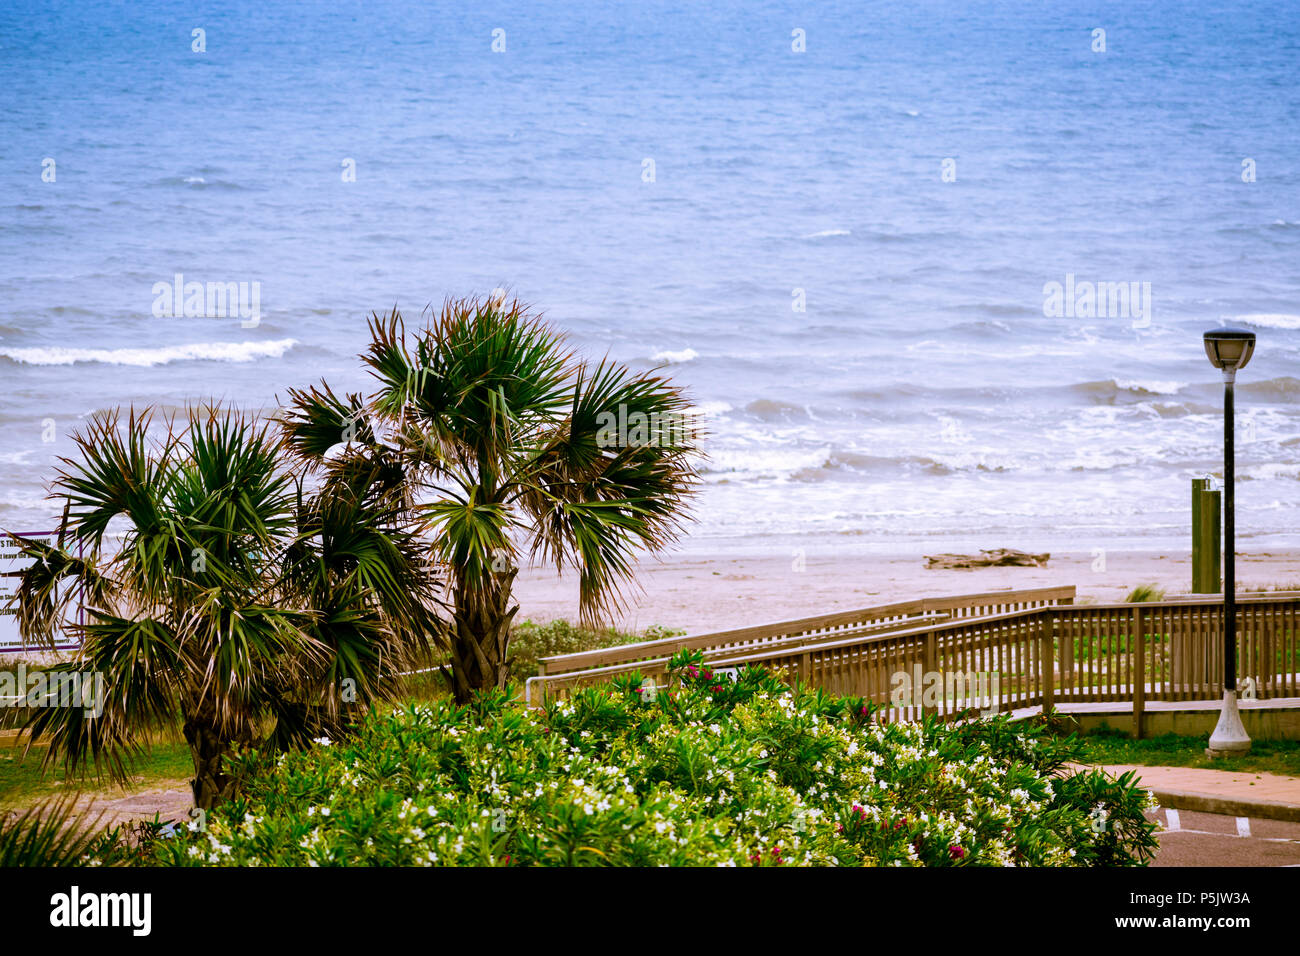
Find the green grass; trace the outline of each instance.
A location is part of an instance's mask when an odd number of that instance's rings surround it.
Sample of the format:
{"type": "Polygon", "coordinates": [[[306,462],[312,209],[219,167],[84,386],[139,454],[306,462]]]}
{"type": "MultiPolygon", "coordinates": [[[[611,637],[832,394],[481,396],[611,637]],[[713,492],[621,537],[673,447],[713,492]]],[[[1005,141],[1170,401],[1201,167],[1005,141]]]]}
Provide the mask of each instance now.
{"type": "Polygon", "coordinates": [[[1231,771],[1275,773],[1300,777],[1300,741],[1253,741],[1251,751],[1243,756],[1217,759],[1207,758],[1204,753],[1208,738],[1169,734],[1135,741],[1126,732],[1105,728],[1082,737],[1085,746],[1084,757],[1087,762],[1097,764],[1122,764],[1203,768],[1231,771]]]}
{"type": "Polygon", "coordinates": [[[113,785],[107,777],[97,778],[92,771],[83,779],[65,777],[61,766],[56,765],[43,772],[41,764],[45,751],[44,746],[34,746],[24,757],[24,746],[15,746],[15,737],[0,738],[0,808],[15,809],[26,807],[52,796],[78,790],[111,799],[123,797],[142,791],[170,786],[193,776],[193,765],[188,747],[182,742],[161,741],[156,743],[130,767],[131,781],[126,788],[113,785]]]}

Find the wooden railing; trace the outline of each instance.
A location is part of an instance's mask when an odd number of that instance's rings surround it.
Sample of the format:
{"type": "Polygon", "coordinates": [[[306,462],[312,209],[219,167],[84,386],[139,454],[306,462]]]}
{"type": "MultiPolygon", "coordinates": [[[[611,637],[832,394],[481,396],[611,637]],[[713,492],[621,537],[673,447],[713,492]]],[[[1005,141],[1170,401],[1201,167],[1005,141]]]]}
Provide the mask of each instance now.
{"type": "Polygon", "coordinates": [[[545,696],[565,695],[572,687],[599,682],[619,673],[638,669],[645,677],[662,675],[671,656],[681,649],[700,650],[709,661],[816,644],[837,639],[862,639],[926,624],[986,617],[992,614],[1068,604],[1074,601],[1076,589],[1071,586],[929,598],[816,616],[796,620],[690,636],[679,636],[541,659],[538,677],[528,679],[527,690],[530,703],[535,692],[545,696]]]}
{"type": "MultiPolygon", "coordinates": [[[[591,665],[590,654],[548,659],[550,674],[532,680],[542,684],[540,697],[564,696],[576,687],[635,670],[652,678],[662,674],[668,656],[680,646],[700,648],[713,669],[762,664],[781,671],[787,680],[818,686],[832,693],[869,699],[881,708],[881,719],[914,719],[924,712],[950,717],[971,707],[987,713],[1071,702],[1131,701],[1138,727],[1147,701],[1213,700],[1222,696],[1222,598],[1205,596],[1144,604],[1074,605],[1071,592],[1044,598],[1043,592],[1004,592],[995,606],[986,595],[908,603],[909,615],[896,614],[896,605],[850,613],[855,621],[829,625],[837,614],[778,625],[610,649],[628,653],[624,659],[563,671],[567,660],[591,665]],[[1036,602],[1034,606],[1005,610],[1018,599],[1036,602]],[[805,627],[820,620],[826,629],[805,627]]],[[[1238,689],[1262,699],[1300,696],[1300,591],[1238,596],[1238,689]]]]}

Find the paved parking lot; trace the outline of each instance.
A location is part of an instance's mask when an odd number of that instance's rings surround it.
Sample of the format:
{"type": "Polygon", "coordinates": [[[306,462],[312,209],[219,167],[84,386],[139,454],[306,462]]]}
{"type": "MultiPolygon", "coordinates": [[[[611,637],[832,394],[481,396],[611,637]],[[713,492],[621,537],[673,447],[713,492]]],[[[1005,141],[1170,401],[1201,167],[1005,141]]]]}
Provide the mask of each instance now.
{"type": "Polygon", "coordinates": [[[1160,808],[1157,813],[1147,817],[1159,821],[1166,827],[1159,832],[1160,849],[1151,865],[1157,867],[1244,866],[1255,867],[1300,866],[1300,823],[1160,808]]]}

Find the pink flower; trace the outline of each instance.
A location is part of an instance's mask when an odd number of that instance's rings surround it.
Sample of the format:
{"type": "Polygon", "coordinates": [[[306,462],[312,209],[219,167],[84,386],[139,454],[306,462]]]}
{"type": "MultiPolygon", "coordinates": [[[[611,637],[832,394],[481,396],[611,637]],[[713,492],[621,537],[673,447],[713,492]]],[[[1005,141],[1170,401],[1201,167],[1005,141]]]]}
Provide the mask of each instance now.
{"type": "Polygon", "coordinates": [[[954,859],[963,859],[966,851],[960,845],[954,845],[949,847],[950,856],[954,859]]]}

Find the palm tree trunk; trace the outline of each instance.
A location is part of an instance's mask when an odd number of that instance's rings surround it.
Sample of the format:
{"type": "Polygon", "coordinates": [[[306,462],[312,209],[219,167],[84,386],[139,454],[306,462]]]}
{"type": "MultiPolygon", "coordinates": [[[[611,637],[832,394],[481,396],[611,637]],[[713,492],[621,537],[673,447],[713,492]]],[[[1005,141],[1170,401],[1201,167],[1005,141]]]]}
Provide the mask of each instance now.
{"type": "Polygon", "coordinates": [[[205,810],[210,810],[229,796],[233,781],[224,772],[222,766],[223,756],[229,747],[229,742],[214,730],[211,722],[200,717],[186,716],[183,727],[183,734],[190,748],[196,775],[191,782],[195,807],[205,810]]]}
{"type": "Polygon", "coordinates": [[[459,581],[452,639],[452,672],[454,697],[458,704],[468,703],[476,691],[504,688],[509,678],[507,654],[511,623],[519,606],[510,606],[513,580],[517,572],[511,569],[486,581],[459,581]]]}

